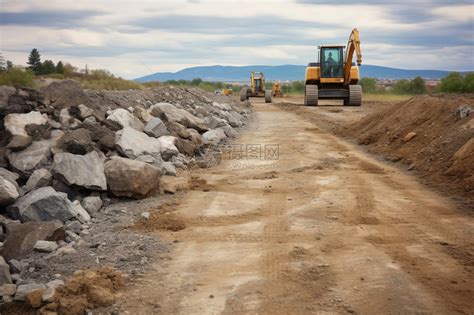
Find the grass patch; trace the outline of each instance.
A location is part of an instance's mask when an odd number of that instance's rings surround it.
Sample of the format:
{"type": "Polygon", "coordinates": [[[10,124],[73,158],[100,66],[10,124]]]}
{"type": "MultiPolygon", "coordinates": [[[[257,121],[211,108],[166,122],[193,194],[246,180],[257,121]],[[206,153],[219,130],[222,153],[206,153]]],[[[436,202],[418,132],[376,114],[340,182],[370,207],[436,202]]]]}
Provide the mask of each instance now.
{"type": "Polygon", "coordinates": [[[16,68],[12,68],[11,70],[5,71],[0,72],[0,85],[5,85],[17,87],[34,87],[34,81],[35,75],[29,70],[24,70],[16,68]]]}

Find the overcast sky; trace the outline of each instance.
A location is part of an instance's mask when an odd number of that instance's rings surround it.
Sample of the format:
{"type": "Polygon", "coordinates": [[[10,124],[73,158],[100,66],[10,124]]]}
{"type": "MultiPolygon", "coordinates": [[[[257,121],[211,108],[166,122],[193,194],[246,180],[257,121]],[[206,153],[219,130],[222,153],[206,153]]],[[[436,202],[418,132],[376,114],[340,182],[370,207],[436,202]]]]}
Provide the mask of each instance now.
{"type": "Polygon", "coordinates": [[[1,53],[16,64],[25,64],[30,50],[35,47],[39,49],[43,59],[62,60],[82,68],[104,68],[122,77],[131,78],[163,71],[176,71],[189,66],[208,65],[258,65],[305,64],[316,59],[316,46],[322,44],[345,44],[352,28],[357,26],[361,35],[363,64],[367,64],[414,69],[474,70],[474,1],[417,0],[379,1],[362,0],[356,1],[341,0],[337,1],[225,1],[95,0],[0,0],[0,35],[1,53]]]}

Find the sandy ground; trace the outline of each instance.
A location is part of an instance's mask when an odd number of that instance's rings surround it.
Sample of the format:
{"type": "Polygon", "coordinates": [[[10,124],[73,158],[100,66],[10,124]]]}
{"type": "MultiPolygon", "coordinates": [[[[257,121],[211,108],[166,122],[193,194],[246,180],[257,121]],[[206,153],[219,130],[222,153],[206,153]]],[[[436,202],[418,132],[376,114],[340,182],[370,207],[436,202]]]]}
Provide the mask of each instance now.
{"type": "MultiPolygon", "coordinates": [[[[156,261],[149,272],[130,287],[119,308],[126,314],[302,314],[351,313],[370,314],[435,313],[440,314],[471,313],[474,308],[473,243],[474,220],[456,208],[452,201],[424,187],[413,177],[368,155],[356,146],[336,137],[295,114],[275,106],[254,101],[255,119],[230,149],[232,154],[219,166],[196,174],[206,183],[189,192],[177,206],[175,214],[184,218],[187,228],[177,232],[159,232],[161,238],[175,242],[174,248],[166,259],[156,261]],[[240,159],[242,152],[248,152],[247,156],[240,159]]],[[[361,109],[353,108],[354,116],[361,109]]],[[[329,115],[330,109],[322,107],[329,115]]]]}

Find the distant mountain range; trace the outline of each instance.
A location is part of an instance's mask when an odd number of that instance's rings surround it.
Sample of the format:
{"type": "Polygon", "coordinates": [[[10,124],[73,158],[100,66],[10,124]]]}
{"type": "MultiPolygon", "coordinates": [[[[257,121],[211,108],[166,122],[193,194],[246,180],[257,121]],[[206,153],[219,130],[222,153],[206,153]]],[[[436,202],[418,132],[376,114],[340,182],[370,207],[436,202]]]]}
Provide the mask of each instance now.
{"type": "MultiPolygon", "coordinates": [[[[163,81],[174,80],[191,80],[197,78],[207,81],[224,81],[228,82],[243,81],[247,81],[251,71],[260,71],[264,73],[267,80],[277,80],[286,81],[303,80],[306,66],[296,65],[264,66],[260,65],[248,66],[226,66],[216,65],[214,66],[203,66],[186,68],[177,72],[160,72],[134,79],[139,82],[163,81]]],[[[426,79],[439,79],[447,75],[450,71],[436,70],[409,70],[369,65],[360,66],[361,77],[369,77],[383,79],[408,79],[420,76],[426,79]]]]}

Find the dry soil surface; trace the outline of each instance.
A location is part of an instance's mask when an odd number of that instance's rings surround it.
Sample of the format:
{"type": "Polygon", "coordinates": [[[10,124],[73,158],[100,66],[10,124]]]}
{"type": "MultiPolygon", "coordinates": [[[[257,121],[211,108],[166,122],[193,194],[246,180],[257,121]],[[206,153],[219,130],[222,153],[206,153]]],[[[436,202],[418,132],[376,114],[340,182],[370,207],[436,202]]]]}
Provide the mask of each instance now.
{"type": "Polygon", "coordinates": [[[255,102],[255,119],[236,142],[231,155],[218,166],[198,174],[203,184],[195,186],[177,206],[174,214],[184,220],[186,228],[177,232],[159,231],[161,237],[176,243],[167,260],[158,260],[144,277],[131,286],[119,308],[131,314],[298,314],[355,313],[366,314],[435,313],[440,314],[471,313],[474,308],[474,234],[474,220],[459,210],[450,200],[426,188],[413,177],[368,155],[355,146],[325,131],[292,112],[284,111],[276,106],[255,102]],[[250,154],[242,159],[236,159],[247,147],[250,154]],[[278,157],[273,153],[278,145],[278,157]]]}

